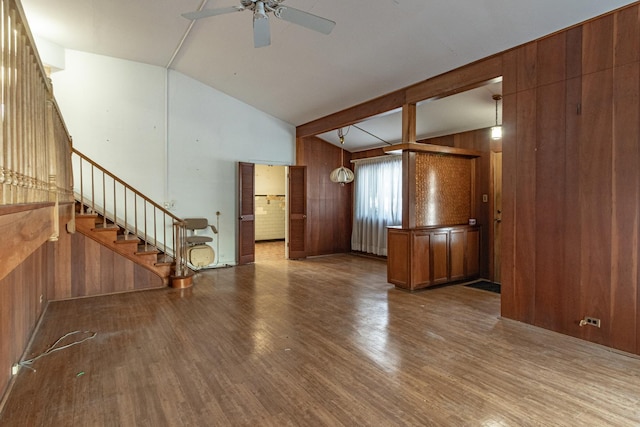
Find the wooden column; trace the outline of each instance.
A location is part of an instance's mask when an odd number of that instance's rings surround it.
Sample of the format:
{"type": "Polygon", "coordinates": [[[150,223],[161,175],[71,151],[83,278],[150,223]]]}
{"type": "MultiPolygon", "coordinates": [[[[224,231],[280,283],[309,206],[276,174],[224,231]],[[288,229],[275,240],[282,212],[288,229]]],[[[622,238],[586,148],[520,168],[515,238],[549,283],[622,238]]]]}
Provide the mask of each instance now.
{"type": "Polygon", "coordinates": [[[416,103],[408,103],[403,105],[402,112],[402,143],[411,143],[416,142],[416,103]]]}
{"type": "MultiPolygon", "coordinates": [[[[402,207],[402,228],[413,228],[416,226],[415,205],[415,190],[416,184],[415,179],[415,153],[406,150],[402,152],[403,163],[402,192],[403,196],[402,207]]],[[[416,103],[404,103],[402,110],[402,143],[414,143],[416,140],[416,103]]]]}

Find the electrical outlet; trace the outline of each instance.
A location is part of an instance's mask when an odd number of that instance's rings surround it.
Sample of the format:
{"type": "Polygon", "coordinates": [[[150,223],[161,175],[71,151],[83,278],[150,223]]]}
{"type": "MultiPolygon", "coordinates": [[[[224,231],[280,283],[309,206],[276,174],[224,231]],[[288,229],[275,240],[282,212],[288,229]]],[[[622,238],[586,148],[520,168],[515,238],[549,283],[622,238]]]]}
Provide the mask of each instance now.
{"type": "Polygon", "coordinates": [[[14,376],[18,374],[20,368],[19,364],[14,364],[12,367],[12,376],[14,376]]]}
{"type": "Polygon", "coordinates": [[[589,317],[585,317],[586,324],[600,328],[601,326],[601,320],[597,318],[589,317]]]}

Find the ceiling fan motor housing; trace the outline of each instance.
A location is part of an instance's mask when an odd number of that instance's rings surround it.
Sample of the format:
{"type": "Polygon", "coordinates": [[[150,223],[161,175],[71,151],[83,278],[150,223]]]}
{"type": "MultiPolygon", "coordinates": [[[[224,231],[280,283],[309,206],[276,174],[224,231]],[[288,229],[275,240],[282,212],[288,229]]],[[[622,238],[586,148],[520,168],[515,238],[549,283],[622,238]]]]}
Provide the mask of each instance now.
{"type": "Polygon", "coordinates": [[[245,8],[251,10],[255,10],[256,6],[258,2],[262,3],[267,10],[271,11],[275,11],[280,5],[284,0],[263,0],[265,1],[257,0],[241,0],[241,5],[245,8]]]}

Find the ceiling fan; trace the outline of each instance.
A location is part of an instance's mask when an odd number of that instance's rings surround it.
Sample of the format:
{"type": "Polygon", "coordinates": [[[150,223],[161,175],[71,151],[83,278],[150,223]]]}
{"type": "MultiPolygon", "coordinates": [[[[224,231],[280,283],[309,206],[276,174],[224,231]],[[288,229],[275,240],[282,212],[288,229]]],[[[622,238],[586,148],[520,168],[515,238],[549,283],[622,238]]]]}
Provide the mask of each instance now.
{"type": "Polygon", "coordinates": [[[257,48],[270,45],[270,28],[267,14],[271,12],[276,17],[284,20],[327,35],[330,33],[335,25],[335,22],[291,7],[282,5],[285,0],[240,0],[241,5],[223,8],[211,9],[205,9],[198,11],[182,14],[183,17],[193,20],[219,15],[247,10],[253,11],[254,46],[257,48]]]}

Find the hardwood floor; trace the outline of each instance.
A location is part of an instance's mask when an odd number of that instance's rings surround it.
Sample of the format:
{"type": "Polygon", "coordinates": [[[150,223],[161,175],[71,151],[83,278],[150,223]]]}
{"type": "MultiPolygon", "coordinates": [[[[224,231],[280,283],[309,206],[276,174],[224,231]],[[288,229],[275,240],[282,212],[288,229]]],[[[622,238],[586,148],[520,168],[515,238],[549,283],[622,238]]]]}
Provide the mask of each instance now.
{"type": "Polygon", "coordinates": [[[267,261],[282,261],[285,257],[285,240],[279,240],[277,241],[259,241],[255,243],[255,258],[256,262],[267,261]]]}
{"type": "Polygon", "coordinates": [[[397,290],[387,283],[385,262],[347,254],[296,261],[273,261],[197,273],[194,288],[183,290],[164,289],[51,303],[29,351],[29,357],[40,354],[59,337],[73,330],[97,331],[96,338],[36,360],[36,372],[21,368],[0,418],[0,426],[192,426],[228,425],[275,426],[287,425],[534,426],[628,426],[640,424],[640,360],[602,347],[516,322],[499,319],[499,295],[458,285],[412,293],[397,290]]]}

